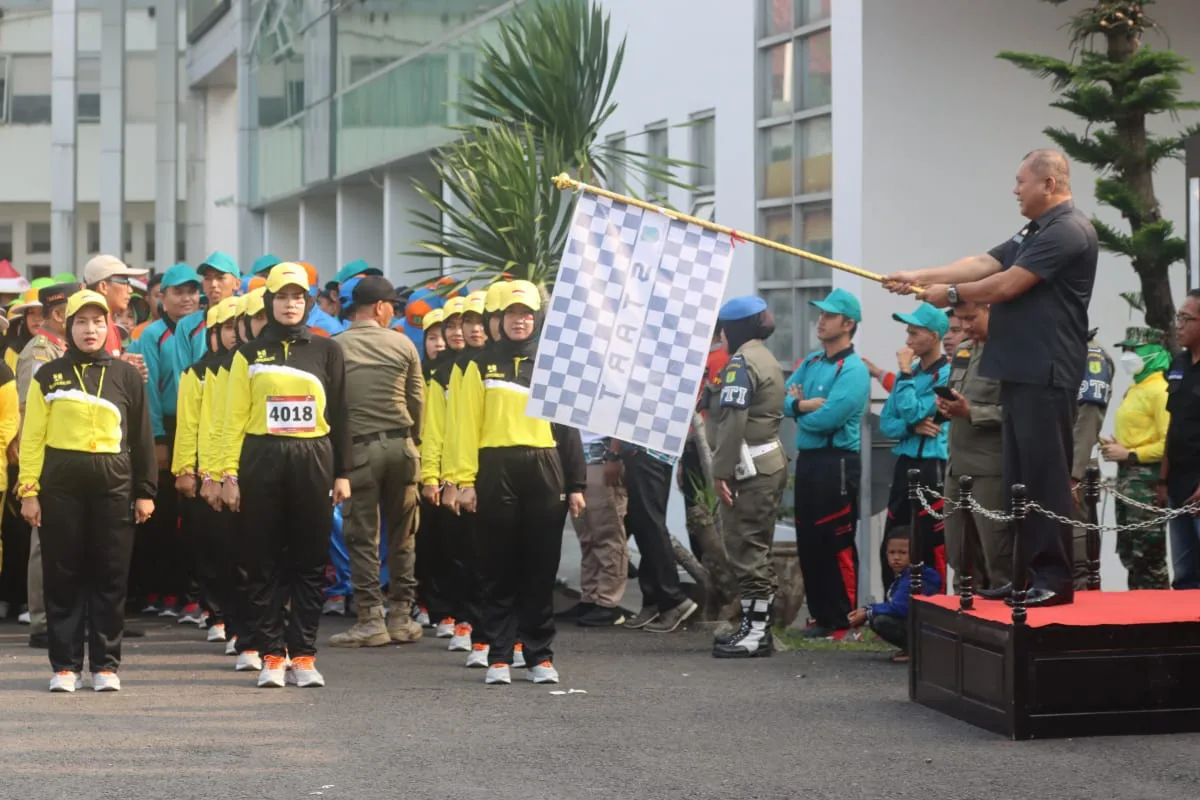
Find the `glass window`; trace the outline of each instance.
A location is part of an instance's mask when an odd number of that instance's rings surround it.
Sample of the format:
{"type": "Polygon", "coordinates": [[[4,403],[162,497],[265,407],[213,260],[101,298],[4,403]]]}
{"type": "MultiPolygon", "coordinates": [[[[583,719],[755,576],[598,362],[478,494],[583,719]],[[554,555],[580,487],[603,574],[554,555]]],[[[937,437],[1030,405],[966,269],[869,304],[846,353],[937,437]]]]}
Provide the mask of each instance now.
{"type": "Polygon", "coordinates": [[[767,198],[790,197],[793,193],[792,175],[793,171],[793,126],[789,123],[763,129],[763,186],[762,197],[767,198]]]}
{"type": "Polygon", "coordinates": [[[155,57],[153,53],[131,53],[126,57],[125,74],[126,87],[125,96],[125,110],[127,122],[154,122],[156,117],[156,80],[155,57]]]}
{"type": "Polygon", "coordinates": [[[800,52],[796,60],[797,74],[797,81],[800,91],[800,109],[809,109],[830,105],[832,97],[831,84],[831,33],[826,30],[800,40],[800,52]]]}
{"type": "Polygon", "coordinates": [[[761,0],[763,23],[763,36],[769,36],[788,32],[793,29],[793,0],[761,0]]]}
{"type": "Polygon", "coordinates": [[[51,277],[51,267],[48,265],[28,265],[28,280],[36,280],[42,278],[47,278],[51,277]]]}
{"type": "MultiPolygon", "coordinates": [[[[450,73],[450,56],[445,53],[431,53],[399,66],[348,91],[339,98],[338,104],[342,128],[360,128],[367,127],[392,128],[441,127],[448,123],[447,105],[452,77],[450,73]]],[[[388,59],[370,59],[358,67],[367,76],[382,64],[391,63],[388,59]]]]}
{"type": "Polygon", "coordinates": [[[231,7],[231,0],[186,0],[186,17],[188,41],[192,43],[196,41],[216,23],[231,7]]]}
{"type": "MultiPolygon", "coordinates": [[[[761,213],[761,221],[760,225],[761,235],[768,239],[788,246],[793,243],[793,213],[791,207],[764,209],[761,213]]],[[[767,248],[760,248],[756,252],[760,254],[760,280],[768,281],[789,280],[793,277],[793,257],[781,252],[767,248]]]]}
{"type": "Polygon", "coordinates": [[[691,160],[694,165],[691,169],[690,183],[699,189],[709,189],[715,186],[715,116],[709,112],[702,114],[694,115],[691,127],[691,160]]]}
{"type": "Polygon", "coordinates": [[[27,222],[26,230],[27,253],[32,254],[51,253],[51,226],[49,222],[27,222]]]}
{"type": "Polygon", "coordinates": [[[20,55],[12,57],[11,68],[11,104],[9,120],[15,124],[49,124],[51,115],[51,56],[20,55]]]}
{"type": "Polygon", "coordinates": [[[829,19],[831,15],[831,6],[832,0],[796,0],[796,17],[798,21],[798,26],[808,25],[829,19]]]}
{"type": "Polygon", "coordinates": [[[763,115],[769,117],[789,115],[793,112],[794,93],[793,42],[789,41],[762,51],[765,77],[764,83],[765,91],[763,115]]]}
{"type": "Polygon", "coordinates": [[[711,192],[706,192],[695,195],[690,215],[699,219],[710,221],[715,221],[716,207],[714,194],[711,192]]]}
{"type": "Polygon", "coordinates": [[[292,58],[276,63],[262,64],[256,72],[258,98],[259,126],[265,128],[277,125],[299,113],[304,107],[304,70],[303,61],[299,58],[292,58]]]}
{"type": "Polygon", "coordinates": [[[0,225],[0,259],[11,262],[14,257],[13,248],[13,226],[9,223],[4,223],[0,225]]]}
{"type": "Polygon", "coordinates": [[[98,122],[100,118],[100,56],[80,56],[77,61],[76,91],[77,95],[77,121],[82,123],[87,122],[98,122]]]}
{"type": "Polygon", "coordinates": [[[613,191],[622,192],[626,186],[626,179],[624,165],[621,160],[622,156],[615,151],[626,150],[626,135],[622,132],[606,137],[606,147],[610,155],[610,173],[607,182],[607,188],[613,191]]]}
{"type": "Polygon", "coordinates": [[[100,239],[100,225],[98,221],[90,221],[87,223],[86,246],[86,252],[90,255],[99,253],[101,248],[100,239]]]}
{"type": "MultiPolygon", "coordinates": [[[[665,171],[667,167],[664,162],[669,158],[668,130],[665,121],[648,126],[646,136],[646,152],[650,159],[648,166],[665,171]]],[[[663,178],[650,177],[647,182],[647,195],[655,202],[661,203],[665,201],[667,196],[667,184],[663,178]]]]}
{"type": "Polygon", "coordinates": [[[798,161],[797,187],[798,194],[808,194],[832,191],[832,132],[831,117],[823,116],[800,122],[797,129],[799,141],[797,146],[802,158],[798,161]]]}
{"type": "MultiPolygon", "coordinates": [[[[805,204],[799,209],[800,227],[800,248],[814,254],[829,258],[833,256],[833,235],[831,206],[827,204],[805,204]]],[[[804,279],[831,279],[831,269],[827,266],[814,261],[802,260],[800,266],[800,277],[804,279]]]]}
{"type": "Polygon", "coordinates": [[[186,246],[186,238],[187,228],[186,223],[176,223],[176,245],[175,262],[185,262],[187,249],[186,246]]]}
{"type": "Polygon", "coordinates": [[[145,228],[145,240],[144,261],[148,263],[155,263],[155,258],[156,239],[155,236],[155,222],[147,222],[145,228]]]}
{"type": "Polygon", "coordinates": [[[128,222],[124,222],[123,237],[123,258],[133,255],[132,230],[132,223],[128,222]]]}

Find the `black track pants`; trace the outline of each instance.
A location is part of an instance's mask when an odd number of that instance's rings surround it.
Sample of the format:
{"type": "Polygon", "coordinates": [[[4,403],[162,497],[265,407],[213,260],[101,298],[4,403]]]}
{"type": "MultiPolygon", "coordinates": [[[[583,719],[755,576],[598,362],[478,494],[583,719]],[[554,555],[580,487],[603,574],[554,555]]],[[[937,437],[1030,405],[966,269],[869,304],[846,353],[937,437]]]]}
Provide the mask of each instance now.
{"type": "Polygon", "coordinates": [[[477,483],[478,518],[487,531],[479,536],[483,629],[483,639],[490,644],[489,663],[512,664],[514,644],[519,640],[524,645],[527,664],[534,665],[552,659],[555,628],[553,609],[554,584],[560,560],[566,513],[562,469],[556,448],[509,447],[480,449],[477,483]]]}
{"type": "Polygon", "coordinates": [[[332,448],[327,438],[297,439],[279,436],[248,436],[243,446],[239,467],[241,507],[237,522],[247,577],[249,628],[254,643],[263,656],[284,656],[285,650],[292,657],[313,655],[324,596],[324,575],[333,521],[331,495],[333,480],[332,448]],[[290,599],[290,611],[284,608],[290,599]]]}
{"type": "Polygon", "coordinates": [[[848,613],[855,607],[859,564],[855,539],[857,527],[861,463],[858,452],[830,449],[800,451],[797,456],[794,490],[794,503],[797,550],[810,614],[818,625],[834,630],[848,628],[848,613]]]}

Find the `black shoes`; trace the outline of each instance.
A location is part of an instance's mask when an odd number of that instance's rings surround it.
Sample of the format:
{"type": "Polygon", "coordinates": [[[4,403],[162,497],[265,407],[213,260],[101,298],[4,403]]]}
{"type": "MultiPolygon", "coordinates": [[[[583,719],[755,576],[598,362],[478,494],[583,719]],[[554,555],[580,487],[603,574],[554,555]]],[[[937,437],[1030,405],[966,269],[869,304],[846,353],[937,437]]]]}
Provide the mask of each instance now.
{"type": "MultiPolygon", "coordinates": [[[[1025,606],[1029,608],[1038,607],[1050,607],[1071,604],[1073,600],[1073,593],[1054,591],[1035,587],[1028,590],[1026,595],[1025,606]]],[[[1010,597],[1005,601],[1007,605],[1012,606],[1014,600],[1010,597]]]]}
{"type": "Polygon", "coordinates": [[[1005,599],[1011,597],[1013,590],[1011,582],[1000,587],[992,589],[985,589],[975,592],[976,596],[985,599],[994,600],[1005,599]]]}
{"type": "Polygon", "coordinates": [[[576,623],[583,627],[609,627],[623,624],[625,620],[625,615],[619,608],[594,605],[591,609],[576,618],[576,623]]]}
{"type": "Polygon", "coordinates": [[[714,657],[723,659],[769,657],[774,653],[774,643],[770,625],[772,598],[750,598],[741,600],[742,610],[741,624],[737,632],[727,641],[716,640],[712,652],[714,657]]]}
{"type": "Polygon", "coordinates": [[[29,647],[36,649],[48,649],[48,633],[44,632],[39,632],[30,634],[29,639],[29,647]]]}
{"type": "Polygon", "coordinates": [[[594,603],[586,602],[580,602],[561,612],[555,614],[555,618],[565,620],[578,619],[590,612],[598,606],[594,603]]]}

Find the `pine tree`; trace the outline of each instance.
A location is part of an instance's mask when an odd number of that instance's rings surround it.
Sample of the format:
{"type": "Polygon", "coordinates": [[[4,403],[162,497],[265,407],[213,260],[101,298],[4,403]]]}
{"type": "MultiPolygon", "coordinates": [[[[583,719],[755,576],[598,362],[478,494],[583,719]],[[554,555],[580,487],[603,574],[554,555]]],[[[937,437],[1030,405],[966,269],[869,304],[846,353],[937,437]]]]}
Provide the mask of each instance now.
{"type": "MultiPolygon", "coordinates": [[[[1186,256],[1186,240],[1174,235],[1174,224],[1163,218],[1153,185],[1154,170],[1163,159],[1181,159],[1185,138],[1200,132],[1200,123],[1174,136],[1156,136],[1147,131],[1146,119],[1163,113],[1176,117],[1179,112],[1200,110],[1200,102],[1182,100],[1180,75],[1194,72],[1187,59],[1168,49],[1162,51],[1142,42],[1145,31],[1162,29],[1143,12],[1155,0],[1090,0],[1087,6],[1073,16],[1069,26],[1075,58],[1070,61],[1044,55],[1005,51],[997,56],[1050,81],[1060,97],[1050,106],[1073,114],[1086,122],[1085,133],[1078,134],[1061,127],[1048,127],[1043,132],[1074,161],[1089,165],[1099,174],[1094,192],[1099,202],[1117,209],[1130,228],[1128,233],[1093,218],[1102,250],[1128,257],[1140,281],[1146,324],[1174,335],[1174,307],[1168,269],[1186,256]]],[[[1042,0],[1057,5],[1067,0],[1042,0]]]]}

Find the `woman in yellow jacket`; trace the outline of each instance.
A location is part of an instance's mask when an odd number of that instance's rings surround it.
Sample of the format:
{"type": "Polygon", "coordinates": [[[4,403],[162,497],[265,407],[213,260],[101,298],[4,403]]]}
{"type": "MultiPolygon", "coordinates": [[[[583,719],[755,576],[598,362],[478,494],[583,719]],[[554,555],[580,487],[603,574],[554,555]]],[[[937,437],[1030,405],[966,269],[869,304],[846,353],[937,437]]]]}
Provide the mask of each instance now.
{"type": "Polygon", "coordinates": [[[440,614],[448,612],[438,590],[434,566],[438,551],[437,533],[440,520],[441,470],[441,456],[445,432],[448,371],[453,356],[447,356],[443,330],[444,311],[439,308],[428,312],[421,319],[424,341],[423,376],[426,401],[421,433],[421,488],[422,508],[416,540],[415,573],[418,585],[418,601],[414,610],[414,618],[424,627],[431,626],[431,618],[441,620],[440,614]]]}
{"type": "Polygon", "coordinates": [[[237,348],[229,371],[227,408],[222,436],[222,501],[237,514],[238,539],[244,543],[251,622],[249,628],[264,662],[257,681],[260,688],[280,688],[290,682],[302,687],[324,686],[325,679],[315,667],[316,639],[323,604],[324,576],[334,507],[350,496],[351,447],[345,391],[345,365],[340,345],[334,339],[314,336],[305,323],[313,305],[307,271],[295,263],[282,263],[270,269],[263,300],[268,323],[256,340],[237,348]]]}
{"type": "MultiPolygon", "coordinates": [[[[1154,503],[1169,422],[1167,382],[1163,373],[1170,366],[1171,356],[1164,346],[1165,337],[1159,331],[1148,328],[1129,328],[1123,341],[1116,345],[1124,350],[1120,363],[1134,381],[1116,410],[1113,439],[1101,442],[1101,453],[1105,460],[1117,463],[1117,489],[1126,497],[1144,503],[1154,503]]],[[[1131,524],[1148,522],[1156,515],[1118,501],[1115,508],[1118,530],[1116,546],[1119,557],[1128,571],[1128,589],[1167,589],[1169,585],[1165,523],[1128,530],[1131,524]]]]}
{"type": "Polygon", "coordinates": [[[558,683],[552,647],[554,637],[553,594],[567,510],[576,517],[583,511],[586,468],[579,431],[525,415],[542,314],[539,290],[528,281],[512,281],[503,302],[502,340],[487,351],[485,358],[469,362],[463,381],[459,424],[464,462],[450,467],[459,480],[459,504],[466,513],[477,512],[488,527],[483,542],[484,579],[482,588],[484,637],[490,646],[486,684],[510,684],[510,666],[518,639],[524,644],[529,679],[536,683],[558,683]]]}
{"type": "Polygon", "coordinates": [[[24,519],[40,529],[50,660],[54,673],[50,691],[72,692],[81,686],[85,629],[88,633],[88,652],[95,691],[117,691],[126,594],[135,523],[143,523],[153,514],[157,475],[157,463],[144,383],[136,367],[112,358],[104,348],[109,322],[107,302],[96,292],[82,291],[72,295],[67,302],[67,353],[39,368],[29,388],[20,451],[19,491],[24,519]]]}

